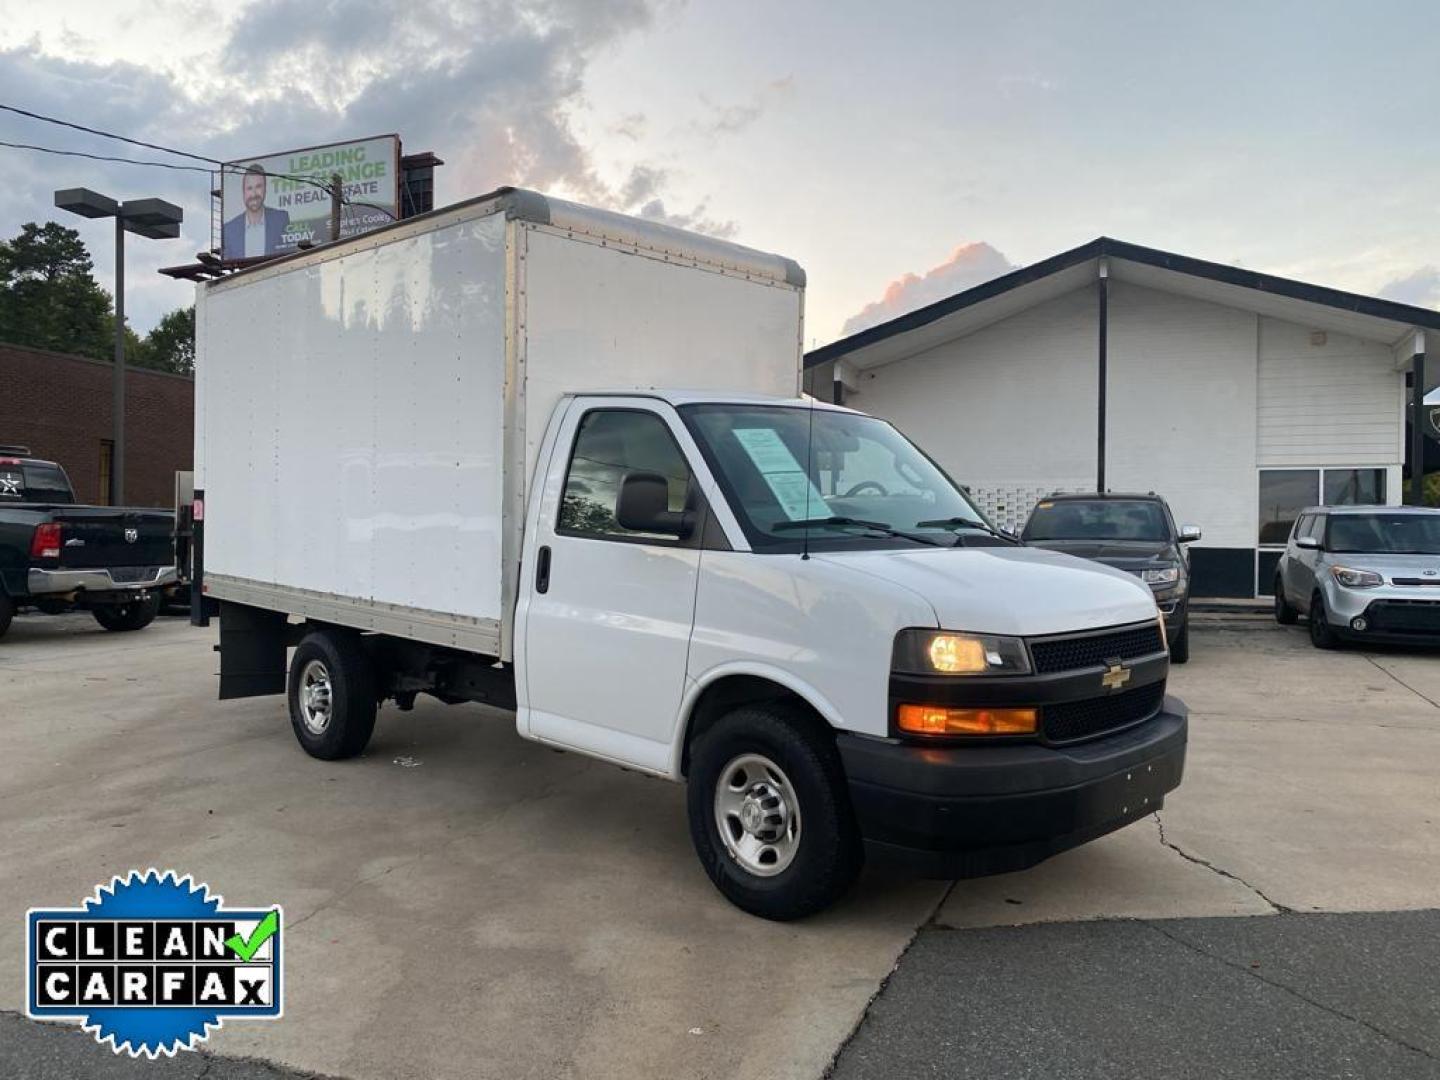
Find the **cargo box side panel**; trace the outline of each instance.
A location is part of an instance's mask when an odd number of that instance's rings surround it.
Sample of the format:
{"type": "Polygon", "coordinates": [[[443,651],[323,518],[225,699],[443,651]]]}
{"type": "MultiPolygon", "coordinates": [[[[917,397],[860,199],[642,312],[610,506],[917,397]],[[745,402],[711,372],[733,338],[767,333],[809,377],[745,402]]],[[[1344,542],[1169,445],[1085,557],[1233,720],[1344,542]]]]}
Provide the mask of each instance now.
{"type": "Polygon", "coordinates": [[[525,281],[525,475],[529,478],[554,405],[562,393],[587,390],[662,387],[793,396],[797,393],[802,344],[803,290],[787,283],[727,270],[672,254],[661,256],[533,225],[527,227],[525,281]]]}
{"type": "Polygon", "coordinates": [[[504,220],[492,216],[452,223],[275,274],[216,288],[206,302],[207,572],[215,577],[272,586],[270,598],[291,590],[346,622],[393,631],[406,611],[416,613],[417,637],[446,641],[443,615],[496,628],[501,615],[501,465],[504,363],[504,220]],[[386,612],[384,625],[344,616],[347,607],[386,612]]]}

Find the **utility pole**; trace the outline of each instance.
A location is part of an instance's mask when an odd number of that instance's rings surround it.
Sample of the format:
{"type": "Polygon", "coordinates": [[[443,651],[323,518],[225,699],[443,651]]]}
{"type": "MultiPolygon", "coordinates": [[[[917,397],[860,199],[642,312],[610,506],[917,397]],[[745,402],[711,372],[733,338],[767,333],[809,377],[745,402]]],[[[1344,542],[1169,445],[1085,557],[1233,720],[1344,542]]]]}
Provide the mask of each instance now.
{"type": "Polygon", "coordinates": [[[330,229],[330,239],[333,243],[341,238],[341,212],[342,190],[342,176],[338,173],[332,173],[330,178],[331,194],[330,229]]]}

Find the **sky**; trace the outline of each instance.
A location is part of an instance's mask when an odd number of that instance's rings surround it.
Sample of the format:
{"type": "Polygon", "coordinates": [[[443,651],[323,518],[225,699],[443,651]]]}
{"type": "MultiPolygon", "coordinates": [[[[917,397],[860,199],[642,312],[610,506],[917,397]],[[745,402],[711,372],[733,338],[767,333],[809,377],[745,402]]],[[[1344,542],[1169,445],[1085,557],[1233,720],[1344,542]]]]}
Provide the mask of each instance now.
{"type": "MultiPolygon", "coordinates": [[[[438,204],[511,183],[715,234],[796,259],[808,272],[806,344],[828,341],[1101,235],[1440,309],[1440,4],[1425,0],[1127,3],[796,0],[536,0],[454,3],[379,0],[67,1],[0,0],[0,102],[225,160],[393,131],[408,151],[436,151],[438,204]]],[[[54,217],[53,189],[84,185],[121,198],[162,196],[185,208],[181,240],[127,242],[127,307],[140,333],[194,292],[154,272],[211,246],[208,176],[1,149],[0,237],[54,217]]],[[[184,162],[0,112],[0,140],[184,162]]],[[[64,215],[84,236],[109,287],[113,228],[64,215]]]]}

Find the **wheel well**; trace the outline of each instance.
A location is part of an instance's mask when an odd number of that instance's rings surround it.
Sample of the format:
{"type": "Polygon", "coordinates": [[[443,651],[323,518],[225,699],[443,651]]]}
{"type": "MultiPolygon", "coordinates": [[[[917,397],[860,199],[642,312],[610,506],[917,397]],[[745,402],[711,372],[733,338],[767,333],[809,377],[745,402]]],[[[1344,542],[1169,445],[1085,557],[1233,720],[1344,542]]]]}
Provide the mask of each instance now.
{"type": "Polygon", "coordinates": [[[740,705],[768,702],[784,703],[811,715],[823,724],[823,719],[811,703],[791,689],[764,677],[751,675],[731,675],[718,679],[703,690],[689,712],[681,761],[681,775],[688,775],[691,745],[722,717],[740,705]]]}

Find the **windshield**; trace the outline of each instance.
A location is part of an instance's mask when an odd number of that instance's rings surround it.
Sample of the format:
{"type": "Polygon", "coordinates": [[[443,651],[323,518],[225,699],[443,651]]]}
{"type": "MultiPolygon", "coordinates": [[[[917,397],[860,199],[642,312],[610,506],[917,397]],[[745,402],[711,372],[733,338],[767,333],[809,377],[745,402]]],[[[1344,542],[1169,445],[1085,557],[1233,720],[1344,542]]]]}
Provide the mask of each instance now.
{"type": "Polygon", "coordinates": [[[1170,532],[1164,509],[1154,500],[1124,499],[1058,499],[1038,502],[1022,533],[1022,539],[1027,541],[1066,540],[1122,540],[1163,542],[1169,540],[1170,532]]]}
{"type": "Polygon", "coordinates": [[[1326,550],[1336,553],[1440,554],[1440,515],[1412,513],[1376,513],[1372,514],[1335,514],[1330,516],[1325,544],[1326,550]]]}
{"type": "Polygon", "coordinates": [[[50,503],[69,504],[74,501],[68,480],[59,467],[47,464],[0,463],[0,502],[23,503],[50,503]]]}
{"type": "Polygon", "coordinates": [[[991,532],[991,527],[954,483],[890,424],[872,417],[827,409],[756,405],[700,405],[683,406],[681,413],[718,478],[753,547],[796,549],[808,531],[811,543],[909,545],[918,542],[951,545],[957,532],[973,529],[991,532]],[[847,518],[850,524],[824,521],[847,518]]]}

